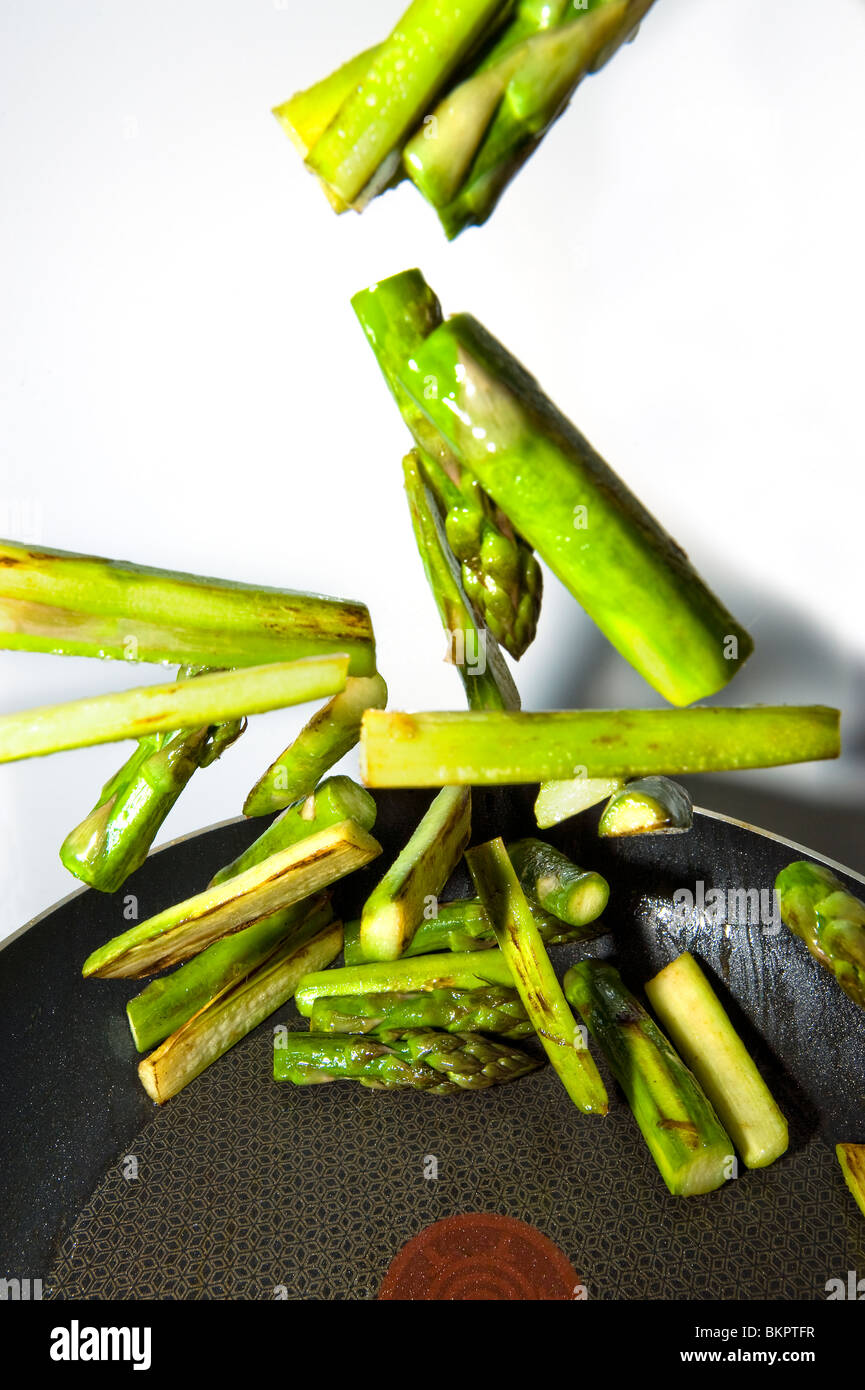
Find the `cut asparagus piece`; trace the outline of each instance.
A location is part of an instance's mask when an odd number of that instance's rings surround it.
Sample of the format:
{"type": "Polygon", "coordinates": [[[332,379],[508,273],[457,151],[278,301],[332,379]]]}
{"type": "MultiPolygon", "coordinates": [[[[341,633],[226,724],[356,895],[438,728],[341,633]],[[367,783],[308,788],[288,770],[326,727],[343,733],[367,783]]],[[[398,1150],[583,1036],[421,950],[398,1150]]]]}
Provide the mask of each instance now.
{"type": "Polygon", "coordinates": [[[514,981],[529,1018],[572,1101],[583,1113],[607,1114],[608,1098],[603,1083],[562,991],[502,840],[498,838],[466,852],[466,857],[475,886],[493,926],[500,949],[512,972],[514,981]]]}
{"type": "Polygon", "coordinates": [[[539,828],[547,829],[575,815],[605,799],[626,785],[622,778],[600,778],[576,777],[562,780],[553,779],[545,781],[540,787],[535,803],[535,817],[539,828]]]}
{"type": "Polygon", "coordinates": [[[622,1088],[654,1160],[671,1194],[686,1197],[713,1191],[733,1175],[733,1144],[696,1080],[636,998],[625,987],[616,968],[597,960],[584,961],[569,969],[564,982],[567,998],[579,1011],[592,1035],[597,1039],[618,1082],[622,1088]]]}
{"type": "Polygon", "coordinates": [[[438,1094],[452,1094],[462,1091],[483,1089],[494,1084],[518,1079],[539,1067],[539,1060],[511,1046],[469,1033],[443,1034],[430,1029],[390,1031],[380,1038],[290,1032],[274,1049],[274,1078],[300,1085],[316,1084],[341,1079],[358,1079],[362,1084],[378,1089],[412,1088],[438,1094]]]}
{"type": "Polygon", "coordinates": [[[322,776],[358,742],[361,716],[366,708],[384,708],[387,702],[387,686],[378,673],[370,677],[348,677],[344,688],[312,716],[293,742],[271,765],[248,794],[243,809],[244,815],[251,817],[273,813],[312,793],[322,776]]]}
{"type": "Polygon", "coordinates": [[[371,675],[375,669],[375,648],[369,612],[362,603],[311,594],[254,586],[56,550],[0,540],[0,648],[218,668],[251,666],[337,652],[348,653],[350,675],[371,675]]]}
{"type": "Polygon", "coordinates": [[[138,688],[0,716],[0,763],[174,730],[216,724],[318,698],[339,691],[345,684],[349,657],[337,654],[203,675],[199,679],[138,688]]]}
{"type": "Polygon", "coordinates": [[[360,746],[361,776],[368,787],[409,787],[527,783],[563,777],[575,766],[586,767],[589,778],[642,776],[656,773],[668,775],[762,767],[837,757],[840,750],[839,711],[824,706],[760,706],[670,710],[519,712],[506,711],[432,712],[413,713],[368,711],[362,721],[360,746]]]}
{"type": "Polygon", "coordinates": [[[447,988],[473,990],[490,984],[514,988],[514,980],[511,970],[501,951],[494,949],[480,952],[444,954],[365,964],[311,974],[302,980],[296,993],[295,1004],[301,1016],[309,1017],[316,1001],[321,998],[335,999],[347,996],[424,992],[447,988]]]}
{"type": "Polygon", "coordinates": [[[865,1145],[841,1142],[836,1145],[836,1154],[846,1183],[861,1212],[865,1217],[865,1145]]]}
{"type": "Polygon", "coordinates": [[[702,969],[692,955],[686,951],[648,982],[645,988],[650,1004],[683,1060],[693,1071],[748,1168],[768,1166],[786,1151],[788,1144],[788,1124],[702,969]]]}
{"type": "Polygon", "coordinates": [[[149,1096],[160,1105],[174,1096],[293,995],[297,982],[306,972],[325,968],[339,953],[341,946],[341,927],[336,923],[326,927],[319,935],[299,946],[289,940],[247,977],[199,1011],[138,1065],[139,1077],[149,1096]]]}
{"type": "Polygon", "coordinates": [[[509,845],[508,852],[523,891],[541,907],[572,927],[582,927],[596,920],[606,908],[610,891],[607,880],[596,872],[580,868],[555,848],[538,839],[528,838],[509,845]]]}
{"type": "Polygon", "coordinates": [[[455,868],[469,839],[471,823],[471,794],[469,789],[445,787],[434,799],[406,846],[367,900],[362,910],[360,936],[363,953],[370,960],[395,960],[402,952],[423,919],[424,909],[431,898],[436,898],[455,868]]]}
{"type": "Polygon", "coordinates": [[[294,950],[321,932],[334,918],[328,897],[322,894],[279,911],[249,927],[218,940],[173,972],[155,980],[127,1003],[127,1015],[134,1042],[139,1052],[149,1051],[184,1025],[194,1014],[251,974],[276,951],[289,941],[294,950]]]}
{"type": "Polygon", "coordinates": [[[320,831],[222,883],[173,906],[122,933],[91,954],[82,969],[85,976],[140,978],[195,955],[214,941],[308,897],[370,861],[381,852],[381,845],[360,827],[349,821],[320,831]]]}
{"type": "Polygon", "coordinates": [[[464,688],[471,709],[518,709],[520,705],[518,692],[493,634],[477,621],[464,591],[440,517],[427,489],[420,469],[418,451],[412,451],[403,461],[405,488],[416,541],[427,579],[448,638],[447,660],[456,667],[464,688]]]}
{"type": "Polygon", "coordinates": [[[602,837],[616,837],[647,834],[684,832],[692,828],[693,820],[693,804],[687,791],[679,784],[664,776],[651,776],[630,781],[621,789],[614,792],[603,811],[598,826],[598,834],[602,837]]]}
{"type": "Polygon", "coordinates": [[[244,852],[214,875],[209,886],[217,885],[260,863],[278,851],[284,850],[316,832],[350,820],[366,831],[372,831],[376,818],[376,805],[373,797],[349,777],[338,775],[322,782],[312,793],[288,807],[244,852]]]}
{"type": "Polygon", "coordinates": [[[493,1033],[513,1038],[531,1035],[534,1031],[516,990],[500,986],[488,986],[472,990],[439,989],[422,993],[383,994],[319,999],[314,1003],[310,1016],[310,1031],[316,1033],[367,1033],[383,1029],[433,1027],[448,1031],[493,1033]]]}
{"type": "Polygon", "coordinates": [[[802,939],[815,959],[830,973],[848,996],[860,1007],[865,1008],[865,903],[850,893],[830,870],[809,861],[795,861],[780,872],[774,884],[782,919],[791,931],[802,939]]]}

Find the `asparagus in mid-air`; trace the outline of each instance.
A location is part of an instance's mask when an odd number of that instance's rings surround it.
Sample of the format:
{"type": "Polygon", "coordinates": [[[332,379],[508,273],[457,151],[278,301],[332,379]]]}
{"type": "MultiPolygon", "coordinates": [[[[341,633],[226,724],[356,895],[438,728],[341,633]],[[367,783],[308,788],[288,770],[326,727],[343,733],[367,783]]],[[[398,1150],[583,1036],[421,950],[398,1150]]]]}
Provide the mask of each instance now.
{"type": "Polygon", "coordinates": [[[529,899],[534,899],[541,907],[572,927],[582,927],[596,920],[604,910],[608,902],[610,890],[607,880],[597,872],[580,868],[557,849],[536,838],[527,838],[508,845],[508,852],[523,889],[529,899]]]}
{"type": "Polygon", "coordinates": [[[516,1048],[469,1032],[444,1033],[429,1029],[387,1031],[380,1037],[290,1032],[278,1039],[274,1048],[274,1079],[306,1086],[341,1079],[357,1079],[364,1085],[379,1089],[416,1089],[442,1095],[477,1090],[523,1077],[538,1068],[540,1060],[516,1048]]]}
{"type": "Polygon", "coordinates": [[[689,794],[680,784],[662,776],[648,776],[631,781],[613,792],[601,815],[598,825],[598,834],[603,837],[617,837],[633,835],[682,832],[690,829],[693,823],[693,805],[689,794]]]}
{"type": "Polygon", "coordinates": [[[792,932],[801,938],[817,961],[834,976],[840,986],[856,1004],[865,1009],[865,903],[853,895],[829,869],[809,861],[795,861],[781,871],[776,880],[775,887],[782,919],[792,932]]]}
{"type": "Polygon", "coordinates": [[[505,986],[490,985],[470,990],[444,988],[426,992],[329,997],[322,997],[314,1002],[310,1016],[310,1032],[367,1033],[384,1029],[432,1027],[451,1032],[480,1032],[515,1038],[531,1035],[534,1031],[516,991],[505,986]]]}
{"type": "Polygon", "coordinates": [[[626,785],[623,778],[590,778],[583,776],[563,779],[548,779],[541,784],[534,806],[536,822],[539,828],[548,829],[606,799],[626,785]]]}
{"type": "Polygon", "coordinates": [[[510,967],[500,949],[464,953],[440,954],[349,966],[309,975],[300,982],[295,999],[297,1010],[303,1017],[309,1017],[316,1002],[324,997],[330,1000],[351,996],[408,994],[446,989],[472,990],[492,985],[514,988],[515,981],[510,967]]]}
{"type": "Polygon", "coordinates": [[[836,1153],[846,1184],[864,1217],[865,1215],[865,1145],[843,1142],[836,1144],[836,1153]]]}

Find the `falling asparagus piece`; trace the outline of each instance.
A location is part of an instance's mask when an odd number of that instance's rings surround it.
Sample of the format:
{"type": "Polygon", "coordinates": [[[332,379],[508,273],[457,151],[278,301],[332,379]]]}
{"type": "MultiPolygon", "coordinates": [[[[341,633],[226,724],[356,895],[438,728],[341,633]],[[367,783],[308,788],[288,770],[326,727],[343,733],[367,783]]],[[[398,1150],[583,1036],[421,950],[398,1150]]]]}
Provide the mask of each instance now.
{"type": "Polygon", "coordinates": [[[830,973],[848,996],[860,1007],[865,1008],[865,904],[847,890],[838,878],[826,868],[808,861],[795,861],[779,873],[775,885],[782,919],[791,931],[802,939],[815,959],[830,973]]]}
{"type": "Polygon", "coordinates": [[[135,977],[151,974],[200,952],[214,941],[308,897],[372,860],[382,849],[365,830],[349,821],[312,835],[222,883],[173,906],[117,936],[90,955],[83,968],[83,975],[135,977]]]}
{"type": "Polygon", "coordinates": [[[568,970],[564,982],[567,998],[579,1011],[593,1036],[597,1039],[626,1098],[667,1187],[673,1195],[688,1196],[714,1191],[733,1175],[733,1145],[700,1086],[636,998],[625,987],[616,969],[605,963],[587,959],[568,970]]]}
{"type": "Polygon", "coordinates": [[[369,677],[349,677],[344,688],[313,715],[294,741],[267,770],[248,794],[243,809],[244,815],[252,817],[273,813],[310,794],[327,771],[358,742],[361,716],[366,708],[384,708],[387,702],[387,686],[378,673],[369,677]]]}
{"type": "Polygon", "coordinates": [[[691,1068],[749,1169],[770,1165],[787,1150],[789,1126],[702,969],[692,955],[686,951],[648,982],[645,988],[649,1002],[685,1063],[691,1068]]]}
{"type": "Polygon", "coordinates": [[[228,722],[249,715],[331,695],[344,687],[349,658],[340,654],[202,675],[199,679],[145,687],[0,716],[0,763],[180,729],[228,722]]]}
{"type": "Polygon", "coordinates": [[[310,1031],[316,1033],[367,1033],[383,1029],[432,1027],[451,1032],[484,1032],[514,1038],[531,1035],[534,1031],[516,990],[501,986],[489,986],[472,990],[439,989],[429,992],[319,998],[314,1004],[310,1016],[310,1031]]]}
{"type": "Polygon", "coordinates": [[[589,778],[643,776],[656,773],[668,775],[762,767],[837,757],[840,750],[839,711],[821,706],[757,706],[671,710],[520,712],[475,711],[406,713],[367,711],[362,722],[360,748],[362,778],[368,787],[408,787],[528,783],[563,777],[574,765],[586,766],[589,778]]]}
{"type": "Polygon", "coordinates": [[[471,820],[471,792],[467,789],[445,787],[434,799],[406,846],[367,900],[362,910],[360,931],[361,949],[369,960],[395,960],[402,952],[423,919],[424,909],[430,899],[437,897],[458,862],[469,839],[471,820]]]}
{"type": "Polygon", "coordinates": [[[550,779],[541,784],[534,808],[536,821],[539,828],[548,829],[604,800],[626,785],[622,778],[601,778],[575,777],[567,779],[550,779]]]}
{"type": "Polygon", "coordinates": [[[441,519],[432,501],[419,467],[417,451],[412,451],[403,461],[405,487],[416,541],[426,576],[448,638],[447,659],[457,668],[471,709],[518,709],[520,704],[518,692],[493,634],[477,621],[464,591],[451,550],[444,533],[441,519]]]}
{"type": "Polygon", "coordinates": [[[296,950],[321,932],[334,918],[327,895],[319,895],[272,914],[251,926],[217,941],[173,972],[155,980],[127,1003],[127,1015],[135,1045],[140,1052],[148,1051],[180,1028],[198,1011],[252,974],[276,951],[288,943],[296,950]]]}
{"type": "Polygon", "coordinates": [[[523,890],[529,899],[534,899],[541,907],[572,927],[582,927],[596,920],[606,908],[610,891],[608,881],[596,872],[580,868],[555,848],[538,839],[526,838],[507,847],[510,858],[523,890]]]}
{"type": "Polygon", "coordinates": [[[370,963],[311,974],[301,981],[294,1000],[301,1016],[309,1017],[316,1001],[322,998],[334,999],[349,996],[385,994],[406,994],[446,989],[474,990],[491,984],[514,988],[514,978],[510,968],[500,949],[478,952],[445,954],[370,963]]]}
{"type": "Polygon", "coordinates": [[[368,609],[361,603],[317,595],[249,585],[88,556],[0,540],[0,648],[216,668],[259,665],[336,652],[348,653],[350,675],[371,675],[375,669],[375,648],[368,609]]]}
{"type": "Polygon", "coordinates": [[[341,1037],[335,1034],[289,1033],[274,1049],[274,1076],[277,1081],[290,1081],[302,1086],[342,1079],[358,1079],[362,1084],[378,1089],[412,1088],[442,1095],[486,1088],[494,1084],[515,1080],[537,1069],[539,1060],[513,1047],[469,1032],[448,1034],[429,1029],[387,1032],[382,1038],[362,1037],[341,1037]]]}
{"type": "Polygon", "coordinates": [[[338,923],[329,925],[315,937],[299,946],[289,939],[246,978],[205,1006],[138,1065],[139,1077],[149,1097],[162,1104],[175,1095],[293,995],[298,980],[308,971],[323,969],[338,955],[341,947],[341,929],[338,923]]]}
{"type": "Polygon", "coordinates": [[[585,1113],[607,1114],[608,1100],[603,1083],[562,991],[502,840],[498,838],[466,852],[466,857],[475,886],[492,924],[502,953],[511,969],[514,981],[529,1018],[572,1101],[585,1113]]]}
{"type": "Polygon", "coordinates": [[[372,831],[376,818],[376,805],[373,797],[349,777],[340,775],[325,780],[309,795],[286,808],[244,852],[214,875],[209,886],[217,885],[260,863],[275,853],[286,849],[316,832],[351,819],[365,831],[372,831]]]}
{"type": "Polygon", "coordinates": [[[846,1183],[861,1212],[865,1217],[865,1145],[841,1142],[836,1145],[836,1154],[846,1183]]]}
{"type": "Polygon", "coordinates": [[[597,833],[602,837],[616,837],[647,834],[683,832],[689,830],[693,823],[693,804],[687,791],[679,784],[664,776],[651,776],[631,781],[611,796],[600,817],[597,833]]]}

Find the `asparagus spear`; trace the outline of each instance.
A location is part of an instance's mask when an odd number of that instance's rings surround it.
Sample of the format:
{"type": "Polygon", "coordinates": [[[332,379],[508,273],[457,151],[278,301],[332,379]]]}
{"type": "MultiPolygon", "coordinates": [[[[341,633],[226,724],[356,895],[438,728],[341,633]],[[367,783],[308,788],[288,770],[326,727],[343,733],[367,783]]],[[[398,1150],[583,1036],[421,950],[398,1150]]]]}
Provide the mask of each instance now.
{"type": "Polygon", "coordinates": [[[860,1210],[865,1216],[865,1145],[849,1143],[837,1143],[836,1148],[836,1155],[840,1164],[845,1181],[860,1210]]]}
{"type": "Polygon", "coordinates": [[[607,905],[610,889],[607,880],[597,872],[581,869],[555,848],[538,839],[526,838],[509,846],[508,851],[515,871],[525,894],[562,921],[574,927],[583,927],[599,917],[607,905]]]}
{"type": "Polygon", "coordinates": [[[698,962],[686,951],[662,970],[645,987],[650,1004],[687,1065],[691,1068],[749,1169],[770,1165],[787,1150],[789,1126],[698,962]]]}
{"type": "Polygon", "coordinates": [[[350,820],[316,833],[222,883],[173,906],[122,933],[91,954],[83,966],[83,976],[134,977],[151,974],[199,952],[214,941],[313,894],[365,864],[382,851],[378,842],[350,820]]]}
{"type": "Polygon", "coordinates": [[[620,778],[600,778],[577,777],[566,779],[550,779],[541,784],[534,808],[536,821],[540,829],[547,829],[591,807],[625,786],[624,780],[620,778]]]}
{"type": "Polygon", "coordinates": [[[779,872],[775,885],[782,919],[792,932],[801,938],[817,961],[834,976],[841,988],[860,1007],[865,1008],[865,904],[850,893],[829,869],[807,861],[795,861],[779,872]]]}
{"type": "Polygon", "coordinates": [[[369,960],[394,960],[400,955],[423,919],[424,909],[429,899],[437,896],[456,866],[469,839],[471,819],[471,792],[467,789],[445,787],[434,799],[406,846],[367,900],[362,910],[360,934],[361,948],[369,960]]]}
{"type": "Polygon", "coordinates": [[[316,1033],[366,1033],[388,1029],[434,1027],[450,1032],[474,1032],[493,1033],[512,1038],[530,1035],[534,1031],[516,991],[503,986],[489,986],[472,990],[440,989],[422,993],[381,994],[317,999],[313,1005],[310,1017],[310,1031],[316,1033]]]}
{"type": "Polygon", "coordinates": [[[253,843],[248,849],[214,875],[209,886],[215,886],[260,863],[275,853],[288,848],[313,833],[349,820],[353,821],[365,831],[372,831],[376,817],[376,805],[373,797],[347,776],[339,775],[325,780],[309,795],[286,808],[253,843]]]}
{"type": "Polygon", "coordinates": [[[344,687],[349,658],[338,654],[202,675],[197,680],[137,688],[51,706],[44,706],[0,716],[0,763],[82,747],[203,725],[213,725],[328,695],[344,687]]]}
{"type": "Polygon", "coordinates": [[[0,541],[0,648],[212,667],[254,666],[335,652],[348,653],[350,675],[370,675],[375,669],[375,649],[369,613],[362,603],[285,590],[258,587],[67,552],[0,541]]]}
{"type": "Polygon", "coordinates": [[[344,688],[312,716],[295,740],[271,765],[248,794],[243,809],[244,815],[252,817],[273,813],[312,793],[324,773],[358,742],[361,715],[368,708],[384,708],[387,701],[387,688],[381,676],[377,673],[369,677],[348,677],[344,688]]]}
{"type": "Polygon", "coordinates": [[[339,953],[341,946],[341,927],[335,922],[300,946],[289,939],[246,978],[205,1006],[138,1065],[139,1077],[149,1096],[160,1105],[172,1097],[291,997],[298,981],[306,971],[324,969],[339,953]]]}
{"type": "Polygon", "coordinates": [[[647,834],[683,832],[690,829],[693,823],[693,806],[689,793],[679,784],[663,776],[650,776],[632,781],[613,793],[602,813],[598,827],[598,834],[603,837],[614,837],[647,834]]]}
{"type": "Polygon", "coordinates": [[[492,785],[533,782],[566,776],[569,767],[586,766],[589,778],[642,776],[657,772],[669,775],[771,766],[839,756],[839,711],[821,706],[759,706],[668,710],[521,712],[366,712],[362,722],[360,748],[362,778],[368,787],[492,785]]]}
{"type": "Polygon", "coordinates": [[[666,1185],[673,1195],[690,1196],[716,1190],[732,1173],[733,1146],[700,1086],[611,964],[586,959],[570,969],[564,978],[565,993],[601,1046],[611,1068],[626,1097],[666,1185]]]}
{"type": "Polygon", "coordinates": [[[475,886],[492,924],[502,953],[509,966],[527,1014],[572,1101],[585,1113],[607,1114],[607,1093],[562,991],[502,840],[498,838],[465,853],[475,886]]]}
{"type": "Polygon", "coordinates": [[[491,984],[513,988],[514,980],[510,967],[499,949],[489,951],[446,954],[370,963],[311,974],[301,981],[295,996],[296,1009],[303,1017],[309,1017],[317,1000],[321,998],[332,1000],[349,996],[427,992],[445,988],[471,990],[491,984]]]}
{"type": "Polygon", "coordinates": [[[475,1090],[522,1077],[539,1067],[539,1060],[515,1048],[471,1033],[444,1034],[428,1029],[389,1032],[379,1038],[291,1032],[274,1050],[274,1078],[300,1085],[317,1084],[338,1079],[359,1079],[362,1084],[379,1089],[412,1088],[438,1094],[452,1094],[466,1090],[475,1090]]]}

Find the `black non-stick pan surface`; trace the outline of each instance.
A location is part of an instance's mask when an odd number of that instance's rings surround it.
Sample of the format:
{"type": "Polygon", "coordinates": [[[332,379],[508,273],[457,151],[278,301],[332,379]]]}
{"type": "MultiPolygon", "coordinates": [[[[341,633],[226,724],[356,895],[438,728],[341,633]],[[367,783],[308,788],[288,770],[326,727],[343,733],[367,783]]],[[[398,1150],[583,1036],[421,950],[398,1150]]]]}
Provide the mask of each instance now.
{"type": "MultiPolygon", "coordinates": [[[[550,832],[551,841],[610,879],[609,932],[590,950],[616,959],[633,988],[686,947],[704,962],[790,1121],[791,1149],[767,1171],[741,1171],[724,1189],[703,1197],[676,1200],[667,1193],[626,1105],[604,1070],[614,1100],[605,1120],[580,1115],[548,1067],[519,1083],[448,1098],[378,1092],[347,1084],[298,1089],[272,1081],[273,1025],[297,1022],[293,1006],[286,1006],[160,1110],[140,1088],[124,1006],[136,982],[81,980],[80,965],[92,949],[124,928],[123,907],[134,894],[140,919],[196,891],[261,832],[261,823],[231,822],[186,838],[152,855],[118,895],[78,892],[39,919],[0,950],[0,1191],[2,1195],[0,1277],[41,1280],[43,1298],[375,1298],[393,1257],[425,1226],[458,1213],[492,1212],[528,1222],[559,1245],[591,1299],[821,1299],[829,1280],[865,1268],[865,1225],[844,1186],[831,1145],[839,1139],[865,1142],[865,1017],[787,931],[769,920],[749,922],[735,889],[771,891],[778,869],[804,852],[763,832],[701,811],[688,834],[605,841],[595,837],[596,813],[590,812],[550,832]],[[725,923],[708,924],[699,910],[699,886],[729,890],[725,923]],[[675,890],[689,889],[696,905],[683,921],[671,913],[675,890]]],[[[379,794],[381,860],[339,886],[336,906],[351,917],[430,801],[428,792],[379,794]]],[[[474,839],[532,833],[531,800],[520,791],[475,791],[474,839]]],[[[444,896],[460,896],[469,886],[461,870],[444,896]]],[[[568,946],[555,954],[563,969],[580,952],[568,946]]],[[[861,895],[863,879],[841,870],[852,891],[861,895]]]]}

